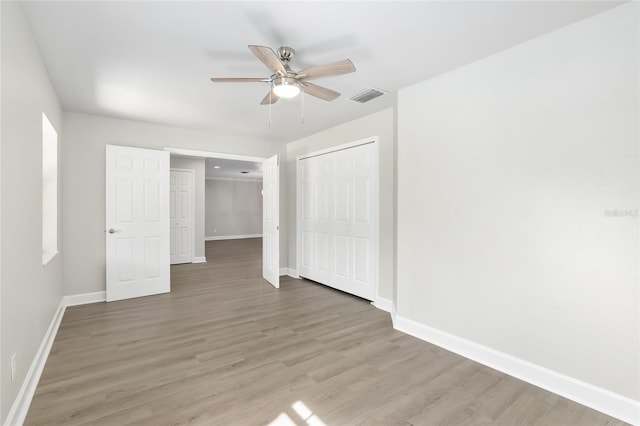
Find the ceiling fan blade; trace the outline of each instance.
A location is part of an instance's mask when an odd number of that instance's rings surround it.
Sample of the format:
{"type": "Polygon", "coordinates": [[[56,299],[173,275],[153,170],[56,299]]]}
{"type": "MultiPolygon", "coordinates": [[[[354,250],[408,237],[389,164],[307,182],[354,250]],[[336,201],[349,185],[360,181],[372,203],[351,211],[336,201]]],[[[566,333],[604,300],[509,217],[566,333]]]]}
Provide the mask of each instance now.
{"type": "Polygon", "coordinates": [[[296,77],[300,79],[308,80],[354,72],[356,69],[353,63],[348,59],[347,59],[333,63],[319,66],[311,67],[298,72],[296,77]]]}
{"type": "Polygon", "coordinates": [[[287,70],[274,51],[269,47],[253,45],[248,45],[249,48],[260,61],[264,63],[267,67],[278,75],[283,76],[287,74],[287,70]]]}
{"type": "Polygon", "coordinates": [[[317,97],[326,101],[332,101],[341,95],[339,93],[321,86],[316,85],[312,83],[305,82],[301,84],[301,89],[306,93],[313,96],[317,97]]]}
{"type": "Polygon", "coordinates": [[[273,104],[280,98],[271,90],[270,90],[263,99],[260,104],[265,105],[273,104]]]}
{"type": "Polygon", "coordinates": [[[235,83],[256,82],[267,82],[271,81],[269,79],[259,78],[214,78],[216,77],[209,79],[213,82],[230,82],[235,83]]]}

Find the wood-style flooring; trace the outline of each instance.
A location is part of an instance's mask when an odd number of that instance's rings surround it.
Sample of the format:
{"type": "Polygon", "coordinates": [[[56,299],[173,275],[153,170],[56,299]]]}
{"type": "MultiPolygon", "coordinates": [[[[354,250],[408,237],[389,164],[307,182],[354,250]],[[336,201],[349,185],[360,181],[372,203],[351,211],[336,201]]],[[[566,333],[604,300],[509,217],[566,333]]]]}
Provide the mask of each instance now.
{"type": "Polygon", "coordinates": [[[284,278],[278,291],[261,279],[261,239],[206,242],[207,263],[172,266],[172,293],[123,301],[72,307],[67,309],[27,417],[26,425],[250,425],[532,425],[618,425],[622,422],[392,329],[390,315],[373,307],[368,302],[311,282],[284,278]]]}

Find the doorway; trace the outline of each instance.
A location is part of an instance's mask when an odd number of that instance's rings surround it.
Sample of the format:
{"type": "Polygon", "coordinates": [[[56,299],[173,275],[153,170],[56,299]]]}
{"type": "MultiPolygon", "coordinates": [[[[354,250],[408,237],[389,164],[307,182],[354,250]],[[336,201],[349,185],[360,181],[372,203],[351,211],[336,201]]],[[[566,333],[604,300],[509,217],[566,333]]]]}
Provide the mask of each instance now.
{"type": "MultiPolygon", "coordinates": [[[[106,254],[106,301],[125,299],[161,293],[170,291],[170,211],[169,207],[170,157],[174,155],[201,159],[204,169],[204,158],[217,158],[233,160],[260,162],[269,171],[263,179],[263,196],[267,202],[263,202],[263,232],[269,238],[263,238],[262,275],[274,287],[279,288],[279,162],[278,155],[268,158],[168,148],[163,151],[120,146],[106,145],[106,230],[108,234],[106,254]],[[151,223],[163,232],[148,235],[144,233],[147,229],[145,221],[151,223]]],[[[192,263],[204,262],[204,235],[202,239],[202,258],[196,261],[197,257],[192,255],[192,263]]]]}
{"type": "Polygon", "coordinates": [[[200,159],[203,163],[206,177],[203,181],[203,230],[202,239],[203,251],[205,240],[241,239],[262,237],[263,254],[262,258],[263,268],[263,278],[275,287],[279,288],[279,278],[280,274],[279,259],[279,160],[277,155],[267,158],[171,148],[164,148],[173,155],[200,159]],[[260,198],[258,203],[252,203],[253,209],[237,210],[238,204],[234,198],[241,189],[245,192],[253,192],[254,196],[260,198]],[[207,195],[222,194],[223,200],[207,200],[207,195]],[[213,207],[212,211],[206,212],[206,204],[213,207]]]}

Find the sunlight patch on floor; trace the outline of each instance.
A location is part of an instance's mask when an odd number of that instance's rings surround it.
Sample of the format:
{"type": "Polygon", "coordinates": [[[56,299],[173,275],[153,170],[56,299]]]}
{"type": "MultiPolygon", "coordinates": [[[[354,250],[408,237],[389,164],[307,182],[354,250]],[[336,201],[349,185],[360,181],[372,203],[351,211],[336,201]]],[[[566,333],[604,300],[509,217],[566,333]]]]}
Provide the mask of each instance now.
{"type": "MultiPolygon", "coordinates": [[[[291,406],[296,413],[300,418],[303,421],[309,426],[326,426],[326,424],[317,416],[301,401],[297,401],[291,406]]],[[[283,412],[274,420],[268,426],[296,426],[299,424],[292,420],[287,414],[283,412]]]]}

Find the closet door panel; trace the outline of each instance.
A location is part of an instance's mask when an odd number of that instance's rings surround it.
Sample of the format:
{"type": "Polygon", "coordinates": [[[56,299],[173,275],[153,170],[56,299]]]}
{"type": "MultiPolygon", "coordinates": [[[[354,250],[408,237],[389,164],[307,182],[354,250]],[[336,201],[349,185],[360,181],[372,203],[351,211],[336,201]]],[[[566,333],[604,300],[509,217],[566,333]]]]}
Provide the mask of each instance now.
{"type": "Polygon", "coordinates": [[[334,240],[335,242],[334,249],[335,263],[335,276],[344,280],[349,280],[351,275],[350,273],[351,259],[351,252],[350,248],[351,238],[343,235],[337,235],[334,240]]]}
{"type": "Polygon", "coordinates": [[[370,252],[371,250],[369,238],[354,237],[354,280],[361,284],[369,284],[371,278],[370,275],[370,252]]]}
{"type": "Polygon", "coordinates": [[[300,274],[304,277],[370,300],[375,300],[377,261],[377,192],[377,171],[376,144],[369,143],[299,160],[301,209],[301,237],[302,248],[300,274]]]}

